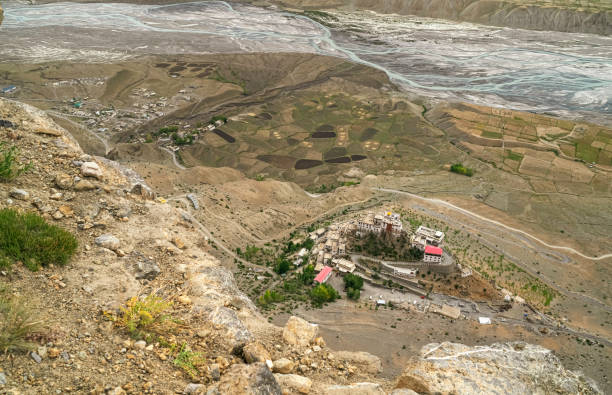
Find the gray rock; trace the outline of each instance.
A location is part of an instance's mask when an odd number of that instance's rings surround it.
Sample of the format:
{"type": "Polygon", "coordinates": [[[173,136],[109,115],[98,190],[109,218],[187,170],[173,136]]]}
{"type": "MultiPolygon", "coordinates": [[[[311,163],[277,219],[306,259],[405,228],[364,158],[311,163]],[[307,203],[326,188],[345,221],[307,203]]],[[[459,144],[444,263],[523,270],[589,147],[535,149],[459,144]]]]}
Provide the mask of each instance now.
{"type": "Polygon", "coordinates": [[[30,353],[30,357],[37,363],[41,363],[42,361],[42,360],[41,356],[37,353],[33,351],[30,353]]]}
{"type": "Polygon", "coordinates": [[[205,388],[203,384],[190,383],[185,387],[184,392],[186,394],[195,394],[202,391],[205,388]]]}
{"type": "Polygon", "coordinates": [[[365,395],[385,395],[385,392],[379,384],[366,382],[357,383],[350,385],[334,385],[326,387],[325,392],[326,395],[352,395],[356,394],[365,395]]]}
{"type": "Polygon", "coordinates": [[[22,200],[24,201],[29,199],[30,198],[30,194],[26,191],[21,189],[14,188],[10,191],[9,196],[15,199],[22,200]]]}
{"type": "Polygon", "coordinates": [[[233,341],[231,342],[235,344],[246,343],[252,339],[252,335],[241,320],[238,317],[235,311],[225,307],[220,306],[209,314],[209,318],[213,324],[222,326],[226,328],[227,334],[230,336],[226,339],[233,341]]]}
{"type": "Polygon", "coordinates": [[[312,386],[312,381],[309,379],[303,376],[292,374],[274,374],[274,376],[277,381],[282,389],[290,393],[297,393],[308,394],[312,386]]]}
{"type": "Polygon", "coordinates": [[[97,179],[101,179],[103,174],[102,170],[101,169],[97,163],[93,162],[84,162],[81,166],[81,174],[85,177],[92,177],[97,179]]]}
{"type": "Polygon", "coordinates": [[[131,214],[131,208],[127,205],[125,206],[120,207],[116,210],[115,215],[118,219],[119,218],[129,217],[131,214]]]}
{"type": "Polygon", "coordinates": [[[0,385],[6,385],[7,383],[7,379],[5,374],[6,373],[0,372],[0,385]]]}
{"type": "Polygon", "coordinates": [[[242,364],[234,364],[226,371],[219,382],[210,387],[208,393],[213,394],[233,395],[244,394],[271,395],[282,395],[281,389],[273,374],[268,368],[265,363],[257,363],[248,365],[242,364]]]}
{"type": "Polygon", "coordinates": [[[140,350],[145,349],[146,345],[146,342],[143,340],[139,340],[134,343],[134,348],[140,350]]]}
{"type": "Polygon", "coordinates": [[[140,260],[136,263],[136,273],[135,275],[136,279],[142,279],[153,280],[159,275],[161,271],[158,265],[153,261],[149,259],[145,258],[140,260]]]}
{"type": "Polygon", "coordinates": [[[190,193],[186,195],[187,199],[189,199],[192,204],[194,208],[194,209],[198,210],[199,208],[199,203],[196,196],[195,195],[190,193]]]}
{"type": "Polygon", "coordinates": [[[71,359],[70,354],[69,355],[66,351],[62,351],[60,354],[60,356],[63,360],[68,361],[71,359]]]}
{"type": "Polygon", "coordinates": [[[114,236],[110,234],[103,234],[94,240],[96,244],[97,245],[101,247],[109,249],[113,251],[115,251],[119,249],[120,245],[120,241],[114,236]]]}
{"type": "Polygon", "coordinates": [[[212,364],[208,367],[211,378],[215,381],[219,381],[220,379],[220,365],[216,363],[212,364]]]}

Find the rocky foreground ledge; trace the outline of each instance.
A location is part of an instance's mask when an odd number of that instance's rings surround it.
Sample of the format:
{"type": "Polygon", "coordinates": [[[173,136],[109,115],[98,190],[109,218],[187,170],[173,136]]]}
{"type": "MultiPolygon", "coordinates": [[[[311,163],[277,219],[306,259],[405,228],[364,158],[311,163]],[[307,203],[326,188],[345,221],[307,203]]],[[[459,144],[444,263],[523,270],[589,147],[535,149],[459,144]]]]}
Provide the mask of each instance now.
{"type": "Polygon", "coordinates": [[[48,329],[38,340],[39,348],[30,354],[0,355],[0,393],[16,394],[61,393],[120,394],[132,393],[249,394],[372,394],[459,393],[464,394],[499,393],[522,394],[530,393],[589,394],[601,393],[594,383],[580,374],[566,370],[550,350],[523,343],[495,344],[484,347],[471,347],[454,343],[428,344],[399,378],[383,378],[381,359],[368,353],[330,350],[320,335],[318,326],[292,316],[283,329],[268,323],[250,300],[237,289],[232,273],[210,254],[211,247],[181,204],[172,205],[155,199],[155,195],[135,173],[115,162],[85,154],[71,136],[40,111],[22,104],[0,98],[0,140],[20,148],[21,161],[33,163],[33,169],[13,182],[0,185],[0,208],[36,211],[48,220],[77,235],[81,247],[75,258],[66,267],[50,267],[34,273],[17,264],[0,276],[0,283],[37,304],[48,329]],[[181,328],[166,341],[179,345],[182,339],[188,339],[206,358],[199,375],[191,376],[178,369],[168,348],[159,341],[135,341],[107,318],[130,298],[156,292],[174,302],[174,312],[180,316],[181,328]]]}

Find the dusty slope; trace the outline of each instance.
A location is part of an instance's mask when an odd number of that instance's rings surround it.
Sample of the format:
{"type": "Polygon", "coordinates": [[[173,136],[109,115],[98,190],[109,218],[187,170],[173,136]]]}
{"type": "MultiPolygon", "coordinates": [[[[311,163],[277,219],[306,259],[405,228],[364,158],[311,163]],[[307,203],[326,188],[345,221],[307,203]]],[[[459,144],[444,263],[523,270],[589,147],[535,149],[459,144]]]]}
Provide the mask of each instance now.
{"type": "MultiPolygon", "coordinates": [[[[535,30],[546,30],[607,35],[612,34],[612,5],[605,0],[534,0],[530,1],[520,0],[330,0],[237,0],[241,2],[264,6],[279,5],[294,10],[341,9],[355,9],[370,10],[382,13],[392,13],[470,22],[496,26],[519,28],[535,30]]],[[[170,4],[182,2],[186,0],[131,0],[130,3],[143,4],[170,4]]],[[[118,2],[118,0],[86,0],[83,2],[103,2],[107,3],[118,2]]],[[[61,0],[42,0],[37,3],[57,2],[61,0]]]]}
{"type": "MultiPolygon", "coordinates": [[[[299,319],[291,319],[284,330],[265,322],[250,301],[236,289],[232,274],[208,253],[210,246],[193,225],[191,216],[169,205],[148,200],[152,195],[138,183],[138,175],[113,162],[84,155],[77,143],[41,112],[3,99],[0,103],[0,118],[11,121],[14,126],[0,129],[2,140],[20,146],[24,160],[32,160],[35,169],[11,184],[2,184],[2,208],[9,206],[22,210],[33,210],[33,204],[43,216],[76,234],[82,246],[72,263],[63,268],[48,268],[35,275],[17,264],[0,278],[15,292],[36,301],[47,327],[39,336],[40,345],[36,355],[44,357],[37,363],[28,355],[0,356],[3,382],[0,387],[12,393],[47,393],[55,390],[98,393],[174,393],[188,390],[213,393],[255,393],[280,394],[282,389],[288,392],[339,394],[360,392],[382,394],[395,384],[376,377],[380,370],[379,358],[363,353],[332,353],[317,335],[318,329],[299,319]],[[206,361],[192,380],[178,372],[172,363],[176,350],[157,340],[141,347],[132,342],[124,332],[107,319],[127,297],[154,291],[176,302],[171,312],[183,322],[166,340],[176,346],[187,342],[192,349],[205,355],[206,361]],[[83,161],[95,161],[102,171],[98,177],[83,177],[78,165],[83,161]],[[16,186],[30,193],[25,200],[5,198],[16,186]],[[116,236],[119,245],[107,245],[95,239],[103,234],[116,236]],[[269,360],[277,374],[273,375],[262,361],[269,360]],[[200,381],[197,385],[186,386],[190,380],[200,381]],[[351,384],[366,380],[372,383],[351,384]],[[81,180],[71,185],[76,176],[81,180]]],[[[496,378],[510,388],[551,389],[565,394],[578,387],[587,394],[598,391],[581,377],[560,367],[545,378],[546,388],[521,376],[499,374],[496,378]]],[[[526,356],[507,356],[505,366],[518,366],[526,356]]],[[[400,379],[398,387],[423,390],[400,379]]],[[[457,386],[463,380],[471,379],[457,376],[457,386]]],[[[536,362],[537,367],[549,361],[536,362]]],[[[417,374],[409,370],[404,375],[417,374]]]]}
{"type": "Polygon", "coordinates": [[[298,7],[302,9],[327,9],[331,8],[362,9],[385,13],[392,13],[470,22],[496,26],[500,26],[536,30],[547,30],[569,32],[589,33],[607,35],[612,34],[612,11],[609,5],[601,3],[564,1],[566,2],[525,1],[469,0],[374,0],[328,1],[310,0],[279,0],[278,2],[287,7],[298,7]]]}

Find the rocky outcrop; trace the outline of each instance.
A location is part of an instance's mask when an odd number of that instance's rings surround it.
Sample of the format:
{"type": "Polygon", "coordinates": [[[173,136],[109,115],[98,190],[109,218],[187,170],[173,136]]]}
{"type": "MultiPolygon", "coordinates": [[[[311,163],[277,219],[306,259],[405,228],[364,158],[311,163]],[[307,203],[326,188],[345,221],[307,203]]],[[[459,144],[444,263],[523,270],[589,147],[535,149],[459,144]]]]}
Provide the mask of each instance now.
{"type": "Polygon", "coordinates": [[[421,359],[409,365],[397,381],[396,388],[400,389],[404,388],[413,390],[419,393],[435,393],[448,394],[452,393],[469,394],[496,393],[512,394],[545,393],[572,394],[598,394],[602,393],[594,383],[580,374],[565,369],[553,352],[542,347],[521,342],[507,343],[496,343],[489,346],[476,346],[472,347],[461,344],[447,342],[439,344],[435,343],[424,346],[421,351],[421,359]]]}
{"type": "Polygon", "coordinates": [[[245,394],[262,395],[281,395],[282,391],[274,376],[264,362],[250,365],[233,365],[223,376],[220,382],[210,387],[206,393],[212,395],[241,395],[245,394]]]}
{"type": "Polygon", "coordinates": [[[303,346],[308,346],[318,336],[318,326],[310,323],[298,317],[292,316],[289,319],[283,331],[283,338],[288,344],[303,346]]]}

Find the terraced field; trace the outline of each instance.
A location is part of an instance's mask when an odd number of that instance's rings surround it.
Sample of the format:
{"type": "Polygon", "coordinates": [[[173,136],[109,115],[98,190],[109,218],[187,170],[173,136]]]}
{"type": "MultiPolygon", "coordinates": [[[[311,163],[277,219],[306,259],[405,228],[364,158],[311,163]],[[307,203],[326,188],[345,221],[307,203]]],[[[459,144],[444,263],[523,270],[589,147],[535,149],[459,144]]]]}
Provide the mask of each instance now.
{"type": "Polygon", "coordinates": [[[183,157],[188,165],[229,166],[238,168],[253,178],[260,174],[294,180],[306,186],[315,183],[333,182],[358,161],[362,168],[378,173],[390,169],[409,169],[415,167],[415,156],[437,156],[440,150],[432,146],[440,143],[440,134],[426,124],[420,115],[408,110],[407,102],[389,100],[377,102],[361,100],[357,97],[340,93],[324,94],[318,91],[314,91],[253,106],[246,106],[236,110],[223,113],[230,120],[222,129],[227,135],[224,141],[210,134],[184,152],[183,157]]]}

